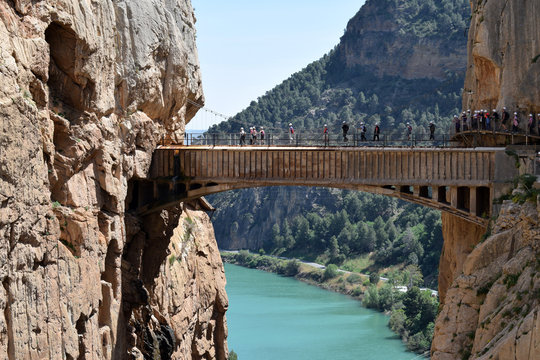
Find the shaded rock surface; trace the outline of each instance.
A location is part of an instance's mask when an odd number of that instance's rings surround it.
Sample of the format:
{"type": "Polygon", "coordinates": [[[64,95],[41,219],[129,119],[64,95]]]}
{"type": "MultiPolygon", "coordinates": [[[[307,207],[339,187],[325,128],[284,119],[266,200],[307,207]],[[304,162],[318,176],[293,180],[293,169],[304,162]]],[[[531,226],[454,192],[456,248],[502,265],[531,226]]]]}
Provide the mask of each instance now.
{"type": "Polygon", "coordinates": [[[194,13],[189,0],[99,1],[52,0],[48,1],[0,0],[0,240],[0,355],[2,359],[53,359],[200,358],[212,356],[223,359],[226,352],[224,312],[227,306],[222,268],[206,216],[185,206],[140,218],[127,204],[134,180],[147,177],[153,151],[160,140],[176,141],[194,113],[187,100],[203,102],[201,83],[195,44],[194,13]],[[189,243],[197,242],[183,250],[184,261],[169,268],[170,238],[183,228],[182,222],[189,212],[194,225],[189,243]],[[183,296],[172,300],[174,292],[180,292],[183,296]]]}

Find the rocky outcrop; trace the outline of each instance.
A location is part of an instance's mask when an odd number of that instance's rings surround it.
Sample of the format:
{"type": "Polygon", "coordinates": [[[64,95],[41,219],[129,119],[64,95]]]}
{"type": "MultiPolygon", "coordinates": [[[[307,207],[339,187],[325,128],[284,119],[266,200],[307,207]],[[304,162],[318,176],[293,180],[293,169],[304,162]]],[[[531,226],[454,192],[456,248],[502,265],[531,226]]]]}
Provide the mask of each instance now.
{"type": "Polygon", "coordinates": [[[90,359],[226,357],[224,313],[227,303],[224,293],[223,271],[208,229],[208,219],[199,211],[190,211],[187,205],[141,217],[129,203],[134,181],[147,177],[153,151],[159,141],[177,141],[194,112],[187,104],[187,99],[203,102],[195,43],[194,14],[189,0],[95,1],[52,0],[48,1],[0,0],[0,240],[0,359],[90,359]],[[193,223],[189,238],[175,241],[186,245],[176,251],[169,239],[185,232],[184,219],[189,215],[193,223]],[[185,261],[168,263],[172,255],[185,261]]]}
{"type": "Polygon", "coordinates": [[[493,234],[475,247],[463,263],[462,271],[455,279],[447,292],[444,305],[437,319],[432,347],[432,359],[454,359],[458,358],[483,359],[535,359],[540,350],[540,234],[539,217],[540,205],[528,203],[521,205],[506,201],[493,228],[493,234]]]}
{"type": "Polygon", "coordinates": [[[540,113],[540,40],[540,28],[538,24],[538,15],[540,11],[540,3],[536,1],[516,0],[518,1],[471,1],[472,13],[468,45],[468,67],[464,89],[463,108],[478,109],[485,108],[490,109],[495,108],[500,109],[504,106],[523,115],[528,115],[529,112],[540,113]]]}
{"type": "Polygon", "coordinates": [[[461,74],[466,68],[466,40],[461,30],[465,25],[461,16],[467,11],[467,0],[446,1],[444,5],[422,2],[368,0],[362,8],[349,22],[337,50],[337,56],[344,68],[366,67],[380,77],[387,76],[398,76],[407,80],[430,78],[444,80],[447,72],[457,72],[461,74]]]}
{"type": "Polygon", "coordinates": [[[448,213],[442,211],[441,215],[442,225],[442,229],[444,241],[439,264],[438,290],[441,304],[445,302],[446,293],[455,278],[462,272],[464,263],[467,257],[475,247],[487,230],[483,227],[448,213]]]}
{"type": "MultiPolygon", "coordinates": [[[[444,298],[444,304],[437,319],[432,347],[432,359],[536,359],[540,350],[539,314],[540,304],[540,247],[539,204],[526,203],[521,205],[506,201],[493,227],[491,236],[477,245],[464,259],[461,269],[446,277],[451,284],[444,298]]],[[[472,16],[469,34],[468,57],[468,67],[463,98],[463,108],[501,108],[505,106],[521,114],[540,111],[540,33],[537,16],[540,11],[540,3],[533,1],[471,1],[472,16]]],[[[474,245],[476,234],[461,238],[463,243],[474,245]]],[[[445,272],[443,254],[441,262],[441,277],[445,272]]]]}

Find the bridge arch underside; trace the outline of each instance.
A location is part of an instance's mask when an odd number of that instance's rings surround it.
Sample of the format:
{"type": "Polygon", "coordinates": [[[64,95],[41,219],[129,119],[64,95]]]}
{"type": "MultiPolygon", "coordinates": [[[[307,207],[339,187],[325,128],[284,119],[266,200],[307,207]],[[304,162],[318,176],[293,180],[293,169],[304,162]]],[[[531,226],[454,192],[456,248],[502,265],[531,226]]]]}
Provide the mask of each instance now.
{"type": "Polygon", "coordinates": [[[162,187],[167,195],[161,196],[162,200],[153,205],[151,209],[160,209],[165,208],[181,201],[187,201],[213,194],[232,190],[262,187],[287,186],[328,187],[334,188],[361,191],[376,194],[389,196],[413,203],[429,207],[446,212],[482,226],[487,226],[490,215],[493,190],[488,186],[454,186],[408,185],[384,185],[356,184],[335,182],[331,183],[326,183],[303,181],[273,181],[233,182],[217,182],[213,180],[203,180],[180,182],[162,179],[162,187]]]}

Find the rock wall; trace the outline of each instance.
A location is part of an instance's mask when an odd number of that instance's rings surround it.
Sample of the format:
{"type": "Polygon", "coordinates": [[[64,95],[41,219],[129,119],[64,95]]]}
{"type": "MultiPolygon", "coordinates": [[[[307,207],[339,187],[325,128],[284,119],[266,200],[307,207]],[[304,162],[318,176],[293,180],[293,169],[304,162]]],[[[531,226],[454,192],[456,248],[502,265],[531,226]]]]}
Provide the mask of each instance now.
{"type": "Polygon", "coordinates": [[[445,297],[445,303],[437,318],[432,348],[432,359],[454,359],[458,358],[481,359],[536,359],[540,351],[540,235],[539,217],[540,205],[529,203],[521,205],[507,201],[503,206],[500,214],[493,228],[493,234],[475,247],[465,260],[461,271],[454,280],[445,297]]]}
{"type": "Polygon", "coordinates": [[[187,105],[187,99],[203,102],[195,39],[195,17],[189,0],[107,0],[85,1],[63,0],[36,1],[24,0],[0,0],[0,283],[0,359],[35,359],[224,358],[226,353],[224,312],[227,306],[222,268],[206,216],[185,206],[142,217],[136,215],[128,201],[134,180],[146,178],[154,149],[160,140],[176,141],[195,111],[187,105]],[[187,215],[193,223],[189,236],[183,237],[187,215]],[[170,261],[171,255],[183,261],[170,261]]]}
{"type": "Polygon", "coordinates": [[[477,225],[445,212],[441,212],[442,228],[444,241],[439,264],[438,288],[439,292],[440,302],[444,303],[447,290],[451,286],[454,279],[462,272],[464,262],[486,231],[484,227],[477,225]]]}
{"type": "MultiPolygon", "coordinates": [[[[540,228],[538,220],[540,205],[528,203],[521,205],[506,201],[492,230],[492,236],[475,246],[478,233],[469,231],[447,219],[444,231],[445,241],[445,250],[441,258],[440,285],[451,284],[443,299],[444,304],[437,319],[431,352],[433,359],[536,359],[540,351],[540,321],[539,317],[540,301],[540,228]],[[462,249],[474,247],[470,254],[463,252],[452,261],[447,261],[447,247],[455,248],[455,241],[460,241],[462,249]],[[456,235],[447,238],[447,231],[456,235]]],[[[463,107],[473,109],[506,107],[523,115],[530,112],[540,113],[540,29],[537,18],[540,11],[540,3],[536,1],[483,1],[471,1],[472,13],[468,46],[468,66],[463,95],[463,107]]]]}
{"type": "Polygon", "coordinates": [[[380,77],[387,76],[399,76],[407,80],[428,78],[444,80],[447,72],[457,72],[461,74],[466,68],[466,40],[460,30],[460,25],[465,26],[460,15],[466,10],[466,0],[454,0],[446,1],[445,8],[440,4],[421,2],[412,3],[402,0],[368,0],[362,8],[349,22],[337,50],[339,61],[345,68],[366,67],[380,77]]]}
{"type": "MultiPolygon", "coordinates": [[[[540,113],[540,27],[538,21],[538,14],[540,14],[540,5],[539,1],[519,0],[511,1],[491,0],[489,1],[471,1],[472,15],[469,33],[468,50],[468,65],[466,79],[464,87],[463,107],[471,109],[492,108],[500,109],[505,105],[509,110],[518,112],[523,116],[531,112],[540,113]]],[[[523,117],[522,123],[526,122],[523,117]]]]}

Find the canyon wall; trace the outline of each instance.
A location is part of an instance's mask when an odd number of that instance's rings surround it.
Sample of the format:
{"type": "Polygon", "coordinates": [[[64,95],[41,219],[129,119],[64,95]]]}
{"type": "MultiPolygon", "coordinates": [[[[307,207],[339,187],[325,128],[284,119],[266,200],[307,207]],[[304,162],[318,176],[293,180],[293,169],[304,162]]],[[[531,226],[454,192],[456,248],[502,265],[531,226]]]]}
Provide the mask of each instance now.
{"type": "Polygon", "coordinates": [[[224,315],[227,304],[224,275],[208,218],[203,212],[188,204],[142,217],[128,205],[134,181],[147,177],[153,152],[159,141],[177,141],[195,111],[186,101],[204,102],[195,43],[195,17],[189,0],[97,1],[54,0],[44,1],[0,0],[0,282],[0,359],[60,359],[225,358],[227,353],[224,315]]]}
{"type": "Polygon", "coordinates": [[[368,0],[362,8],[349,22],[337,50],[337,56],[344,68],[367,67],[379,77],[388,76],[398,76],[407,80],[430,78],[444,81],[448,72],[456,72],[461,74],[465,66],[466,52],[464,35],[461,29],[466,26],[461,15],[467,8],[467,0],[448,0],[441,4],[418,1],[388,0],[368,0]]]}
{"type": "MultiPolygon", "coordinates": [[[[527,202],[521,205],[506,200],[490,231],[492,235],[481,241],[480,231],[460,224],[450,217],[443,214],[443,230],[445,242],[440,265],[441,310],[437,319],[431,353],[433,359],[536,359],[540,349],[540,275],[540,233],[539,218],[540,204],[527,202]]],[[[516,1],[471,1],[472,14],[468,45],[468,63],[463,100],[463,108],[501,108],[506,105],[510,111],[516,111],[521,115],[530,112],[540,113],[540,28],[537,17],[540,12],[540,2],[520,0],[516,1]]]]}
{"type": "Polygon", "coordinates": [[[522,115],[528,115],[529,112],[540,113],[540,40],[540,26],[537,18],[540,13],[540,3],[536,1],[523,0],[507,1],[499,0],[495,1],[471,1],[472,15],[469,33],[468,50],[468,66],[464,88],[463,107],[467,109],[495,108],[500,109],[505,105],[511,112],[516,111],[522,115]]]}
{"type": "MultiPolygon", "coordinates": [[[[540,204],[526,203],[522,205],[506,201],[492,229],[493,235],[478,244],[463,261],[461,271],[457,274],[446,294],[443,305],[436,321],[432,350],[432,359],[454,359],[458,358],[479,359],[535,359],[540,351],[540,233],[539,219],[540,204]]],[[[445,271],[442,265],[441,260],[441,272],[445,271]]]]}

